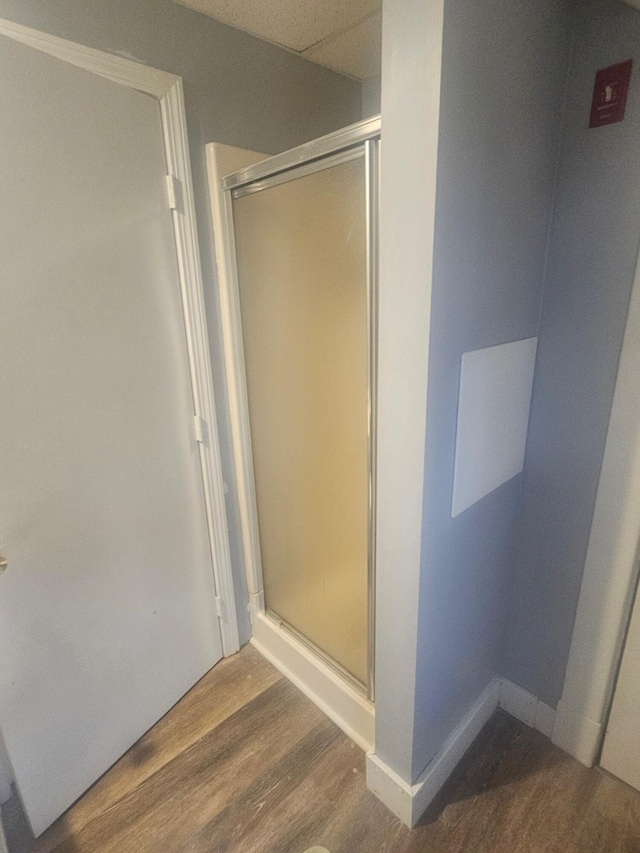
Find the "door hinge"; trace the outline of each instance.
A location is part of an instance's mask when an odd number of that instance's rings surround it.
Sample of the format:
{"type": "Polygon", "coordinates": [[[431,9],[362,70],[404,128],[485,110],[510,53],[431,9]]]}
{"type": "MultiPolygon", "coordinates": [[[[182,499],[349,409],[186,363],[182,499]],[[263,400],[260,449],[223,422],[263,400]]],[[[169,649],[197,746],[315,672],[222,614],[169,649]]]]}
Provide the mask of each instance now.
{"type": "Polygon", "coordinates": [[[201,443],[205,443],[205,422],[203,418],[198,415],[194,415],[194,424],[195,438],[196,442],[201,443]]]}
{"type": "Polygon", "coordinates": [[[179,180],[174,176],[169,173],[166,177],[167,194],[169,207],[172,210],[179,210],[181,195],[181,185],[179,180]]]}
{"type": "Polygon", "coordinates": [[[220,620],[225,621],[226,619],[226,613],[224,603],[220,596],[215,596],[216,603],[217,615],[220,620]]]}

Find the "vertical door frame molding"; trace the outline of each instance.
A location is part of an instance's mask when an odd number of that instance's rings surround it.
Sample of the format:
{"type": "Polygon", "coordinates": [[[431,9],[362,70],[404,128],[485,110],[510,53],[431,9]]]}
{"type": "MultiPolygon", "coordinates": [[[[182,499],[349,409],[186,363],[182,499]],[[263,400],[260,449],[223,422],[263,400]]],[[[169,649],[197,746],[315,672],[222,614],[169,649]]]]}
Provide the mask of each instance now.
{"type": "Polygon", "coordinates": [[[640,258],[637,263],[622,347],[589,541],[562,696],[558,706],[552,741],[589,767],[598,760],[604,738],[620,660],[637,585],[640,529],[640,395],[637,384],[638,366],[640,362],[640,258]]]}
{"type": "Polygon", "coordinates": [[[252,449],[248,412],[248,402],[237,271],[231,194],[223,191],[221,181],[224,176],[219,176],[214,145],[210,143],[206,146],[207,166],[215,240],[217,233],[216,257],[218,276],[218,298],[221,318],[228,406],[230,421],[235,479],[237,490],[244,566],[249,596],[249,611],[253,625],[258,614],[264,611],[264,599],[252,449]]]}
{"type": "Polygon", "coordinates": [[[216,599],[220,615],[219,622],[224,656],[230,655],[239,650],[239,636],[224,494],[224,487],[215,410],[211,363],[197,231],[182,81],[181,77],[79,44],[0,18],[0,34],[115,83],[152,96],[160,103],[168,181],[175,197],[171,202],[173,224],[196,426],[195,433],[198,443],[216,599]]]}

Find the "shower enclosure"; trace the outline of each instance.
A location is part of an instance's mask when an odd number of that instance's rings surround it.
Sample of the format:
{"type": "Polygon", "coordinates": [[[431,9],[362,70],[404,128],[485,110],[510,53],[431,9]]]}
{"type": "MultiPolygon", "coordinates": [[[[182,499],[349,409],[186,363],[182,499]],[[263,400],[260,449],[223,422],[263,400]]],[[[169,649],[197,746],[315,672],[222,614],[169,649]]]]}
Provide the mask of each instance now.
{"type": "Polygon", "coordinates": [[[378,150],[381,120],[368,120],[233,173],[222,180],[232,330],[234,337],[235,391],[244,469],[239,471],[245,503],[244,539],[256,614],[295,645],[306,649],[307,660],[319,662],[365,699],[373,700],[376,324],[378,150]]]}

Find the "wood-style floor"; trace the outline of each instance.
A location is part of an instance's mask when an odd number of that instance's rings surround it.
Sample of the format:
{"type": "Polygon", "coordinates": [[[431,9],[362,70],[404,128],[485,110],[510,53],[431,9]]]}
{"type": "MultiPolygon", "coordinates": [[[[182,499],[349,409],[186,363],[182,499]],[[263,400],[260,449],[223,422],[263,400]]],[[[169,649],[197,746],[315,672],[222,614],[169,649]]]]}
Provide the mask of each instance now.
{"type": "Polygon", "coordinates": [[[364,755],[333,723],[250,647],[218,665],[146,735],[30,849],[39,853],[153,853],[301,853],[318,844],[332,853],[589,853],[640,853],[640,794],[599,770],[587,770],[537,733],[500,711],[489,722],[420,826],[411,833],[365,788],[364,755]]]}

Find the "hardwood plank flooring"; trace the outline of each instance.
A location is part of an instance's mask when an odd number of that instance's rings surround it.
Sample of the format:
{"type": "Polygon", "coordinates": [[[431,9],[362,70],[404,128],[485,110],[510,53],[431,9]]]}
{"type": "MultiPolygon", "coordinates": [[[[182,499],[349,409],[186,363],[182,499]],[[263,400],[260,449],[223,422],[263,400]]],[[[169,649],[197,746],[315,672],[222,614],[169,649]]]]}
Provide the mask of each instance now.
{"type": "Polygon", "coordinates": [[[411,833],[365,788],[364,754],[307,699],[249,646],[239,654],[219,664],[36,842],[26,841],[10,853],[259,853],[302,853],[316,844],[333,853],[576,853],[640,853],[640,794],[600,770],[584,768],[537,733],[499,710],[486,726],[418,827],[411,833]]]}

